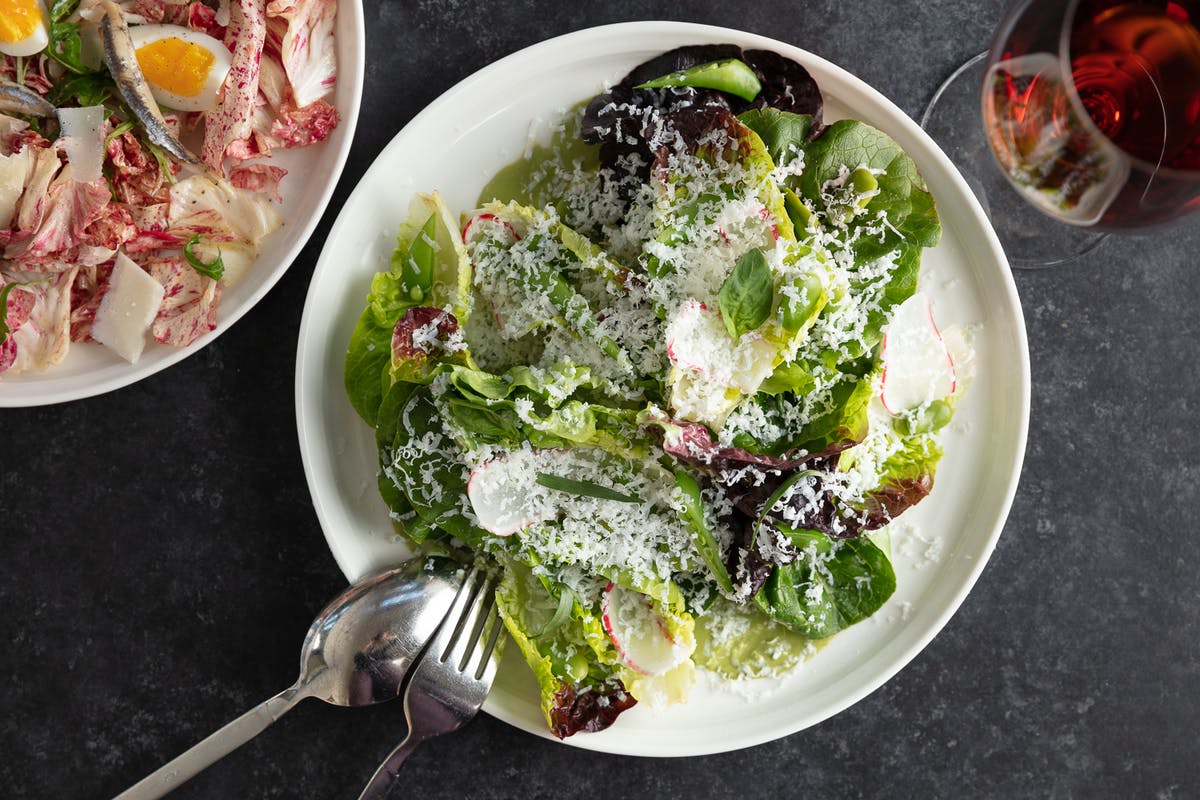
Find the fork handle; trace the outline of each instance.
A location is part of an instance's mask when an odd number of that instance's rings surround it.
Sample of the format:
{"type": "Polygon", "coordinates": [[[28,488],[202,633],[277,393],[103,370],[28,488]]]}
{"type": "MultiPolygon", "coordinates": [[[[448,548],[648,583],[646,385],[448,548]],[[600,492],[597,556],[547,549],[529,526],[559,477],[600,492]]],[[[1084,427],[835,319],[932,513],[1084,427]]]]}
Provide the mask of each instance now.
{"type": "Polygon", "coordinates": [[[410,729],[409,733],[401,743],[396,746],[376,771],[359,796],[359,800],[382,800],[386,798],[398,777],[399,770],[410,753],[428,737],[421,735],[417,730],[410,729]]]}
{"type": "Polygon", "coordinates": [[[163,796],[262,732],[309,693],[297,684],[258,705],[219,729],[117,796],[113,800],[152,800],[163,796]]]}

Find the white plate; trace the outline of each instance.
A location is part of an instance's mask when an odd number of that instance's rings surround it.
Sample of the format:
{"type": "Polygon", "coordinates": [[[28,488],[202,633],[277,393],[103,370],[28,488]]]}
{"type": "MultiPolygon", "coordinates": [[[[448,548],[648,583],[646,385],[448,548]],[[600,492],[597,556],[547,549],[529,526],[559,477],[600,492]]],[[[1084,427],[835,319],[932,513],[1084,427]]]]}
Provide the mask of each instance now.
{"type": "Polygon", "coordinates": [[[219,305],[216,328],[183,349],[150,342],[138,362],[132,365],[97,343],[72,343],[64,361],[41,372],[0,373],[0,407],[26,407],[76,400],[109,392],[143,379],[194,354],[223,334],[276,284],[305,245],[322,216],[343,169],[352,142],[362,96],[365,51],[363,11],[360,0],[340,0],[335,33],[339,74],[331,101],[342,119],[328,139],[314,146],[277,152],[269,162],[287,169],[289,173],[281,182],[283,227],[265,240],[259,257],[238,282],[224,291],[219,305]]]}
{"type": "MultiPolygon", "coordinates": [[[[726,691],[698,690],[688,704],[656,711],[638,705],[606,732],[571,736],[565,742],[588,749],[649,756],[700,755],[758,744],[805,728],[840,711],[876,689],[914,657],[946,623],[978,576],[998,539],[1014,493],[1025,446],[1030,385],[1027,347],[1020,305],[1001,247],[967,184],[934,143],[892,103],[845,71],[802,50],[765,38],[721,28],[649,21],[596,28],[549,40],[498,61],[452,88],[410,122],[377,158],[343,209],[328,238],[310,287],[299,338],[296,388],[299,438],[314,504],[332,552],[349,579],[404,557],[407,551],[393,536],[386,510],[375,489],[376,454],[372,432],[354,413],[342,389],[343,357],[373,273],[385,269],[412,192],[440,189],[453,209],[468,210],[491,173],[520,154],[532,126],[617,80],[640,61],[681,44],[726,42],[775,50],[804,63],[824,91],[827,118],[854,115],[892,134],[916,161],[938,202],[945,233],[941,245],[925,253],[923,282],[941,322],[973,324],[980,369],[945,438],[945,454],[932,495],[895,525],[893,549],[900,588],[878,615],[844,632],[773,693],[750,699],[726,691]],[[914,523],[928,544],[908,530],[914,523]]],[[[536,683],[514,648],[484,709],[523,730],[550,737],[538,708],[536,683]]]]}

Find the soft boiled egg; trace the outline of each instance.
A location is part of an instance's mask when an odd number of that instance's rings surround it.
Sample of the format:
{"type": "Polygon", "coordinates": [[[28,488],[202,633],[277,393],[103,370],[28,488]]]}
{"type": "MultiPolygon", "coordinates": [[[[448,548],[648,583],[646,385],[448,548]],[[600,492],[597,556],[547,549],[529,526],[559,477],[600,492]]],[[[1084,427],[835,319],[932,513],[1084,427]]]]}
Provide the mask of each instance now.
{"type": "Polygon", "coordinates": [[[232,65],[232,55],[222,42],[203,33],[180,26],[167,24],[149,24],[129,27],[138,63],[156,101],[161,105],[182,111],[209,111],[216,107],[221,88],[232,65]]]}
{"type": "Polygon", "coordinates": [[[0,53],[18,57],[33,55],[43,50],[49,42],[47,18],[46,10],[41,0],[0,0],[0,53]]]}

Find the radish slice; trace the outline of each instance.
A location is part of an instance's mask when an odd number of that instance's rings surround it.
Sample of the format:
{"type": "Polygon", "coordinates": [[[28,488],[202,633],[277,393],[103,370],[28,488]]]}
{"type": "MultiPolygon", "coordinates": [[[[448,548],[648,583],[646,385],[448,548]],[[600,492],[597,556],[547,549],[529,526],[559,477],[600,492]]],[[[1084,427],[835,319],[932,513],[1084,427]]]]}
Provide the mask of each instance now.
{"type": "Polygon", "coordinates": [[[680,368],[702,373],[710,369],[710,360],[729,348],[730,343],[719,313],[710,309],[703,303],[692,298],[684,303],[670,324],[666,333],[668,358],[680,368]]]}
{"type": "Polygon", "coordinates": [[[934,322],[928,297],[918,292],[896,309],[883,339],[882,359],[883,367],[881,399],[884,408],[894,416],[953,394],[956,389],[956,374],[953,360],[934,322]]]}
{"type": "Polygon", "coordinates": [[[646,675],[662,675],[689,658],[689,650],[674,641],[665,622],[652,608],[649,599],[645,595],[619,586],[610,582],[604,591],[602,602],[602,624],[623,662],[634,671],[646,675]]]}
{"type": "Polygon", "coordinates": [[[505,228],[513,241],[519,241],[521,237],[517,234],[511,224],[506,221],[500,219],[496,214],[489,212],[484,212],[472,217],[467,221],[462,230],[462,238],[465,243],[469,242],[470,233],[476,224],[481,223],[488,222],[501,225],[505,228]]]}
{"type": "Polygon", "coordinates": [[[531,472],[522,465],[515,465],[508,459],[498,458],[485,463],[473,471],[468,481],[467,494],[481,527],[491,533],[501,536],[511,535],[547,518],[536,500],[539,494],[530,483],[531,472]]]}
{"type": "Polygon", "coordinates": [[[719,312],[693,298],[682,304],[669,324],[666,332],[668,357],[674,366],[669,380],[671,385],[670,406],[681,419],[719,426],[738,401],[739,393],[752,395],[775,368],[778,347],[755,332],[744,333],[736,341],[729,336],[719,312]]]}

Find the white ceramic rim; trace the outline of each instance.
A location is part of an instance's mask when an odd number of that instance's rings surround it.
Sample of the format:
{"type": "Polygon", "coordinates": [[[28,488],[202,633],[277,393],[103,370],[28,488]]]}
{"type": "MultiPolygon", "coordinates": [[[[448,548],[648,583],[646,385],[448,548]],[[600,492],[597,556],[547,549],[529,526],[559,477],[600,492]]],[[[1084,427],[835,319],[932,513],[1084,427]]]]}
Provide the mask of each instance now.
{"type": "MultiPolygon", "coordinates": [[[[601,26],[549,39],[505,57],[461,81],[416,115],[377,156],[376,165],[405,144],[405,137],[494,75],[530,62],[542,65],[566,63],[580,54],[595,51],[602,45],[633,49],[633,42],[662,51],[683,43],[733,42],[747,48],[772,49],[803,62],[828,96],[827,85],[837,84],[837,97],[852,107],[867,109],[887,119],[887,129],[918,162],[927,179],[933,174],[955,188],[954,205],[979,229],[980,239],[971,241],[972,250],[998,270],[988,303],[1001,310],[1012,326],[1007,343],[1015,355],[1014,373],[1005,376],[1015,436],[996,445],[1004,450],[998,457],[1010,466],[1005,477],[989,487],[989,533],[966,556],[973,564],[934,619],[886,662],[852,670],[862,680],[852,688],[824,701],[820,706],[783,724],[716,741],[675,743],[665,736],[650,749],[630,746],[616,733],[621,723],[601,734],[578,734],[563,742],[589,750],[642,756],[695,756],[744,748],[789,735],[831,717],[876,690],[913,659],[938,634],[971,590],[995,547],[1014,498],[1025,451],[1030,405],[1030,366],[1024,320],[1015,285],[1000,244],[980,204],[953,163],[914,121],[884,96],[838,66],[799,48],[762,36],[714,26],[666,21],[644,21],[601,26]]],[[[335,256],[329,247],[352,223],[345,212],[336,220],[317,265],[305,308],[298,342],[296,380],[297,428],[306,477],[319,521],[335,559],[351,581],[363,573],[346,541],[337,534],[335,499],[324,493],[313,462],[320,450],[341,444],[322,441],[318,416],[321,381],[341,381],[341,377],[322,374],[318,348],[304,346],[318,324],[313,313],[318,277],[335,256]]],[[[540,737],[554,739],[544,727],[530,726],[528,717],[495,702],[495,691],[483,710],[540,737]]],[[[370,169],[345,205],[354,208],[370,169]]]]}
{"type": "MultiPolygon", "coordinates": [[[[306,245],[323,216],[342,173],[351,148],[361,105],[365,72],[365,25],[361,0],[338,0],[339,28],[343,25],[344,14],[349,16],[350,37],[338,36],[338,85],[349,83],[348,104],[338,108],[341,119],[328,144],[336,145],[331,178],[324,188],[311,215],[304,221],[299,234],[267,275],[245,278],[259,280],[256,289],[237,305],[220,305],[217,327],[186,347],[165,348],[162,356],[104,370],[109,374],[99,378],[85,372],[65,377],[57,376],[53,366],[41,373],[0,380],[0,407],[31,407],[61,403],[97,396],[125,387],[159,372],[200,351],[227,331],[248,312],[277,284],[306,245]]],[[[288,180],[302,181],[305,176],[298,174],[284,180],[285,192],[288,180]]],[[[72,343],[72,347],[100,347],[100,345],[72,343]]],[[[284,236],[286,231],[280,229],[273,236],[284,236]]],[[[285,226],[294,222],[285,217],[285,226]]]]}

